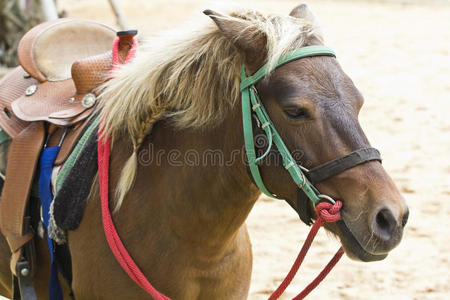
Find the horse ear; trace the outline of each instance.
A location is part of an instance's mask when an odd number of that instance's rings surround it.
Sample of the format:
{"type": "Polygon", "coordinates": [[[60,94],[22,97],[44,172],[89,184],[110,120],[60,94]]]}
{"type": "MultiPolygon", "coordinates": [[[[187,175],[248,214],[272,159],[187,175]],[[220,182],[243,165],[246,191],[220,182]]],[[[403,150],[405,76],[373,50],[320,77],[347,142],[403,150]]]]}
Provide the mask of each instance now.
{"type": "Polygon", "coordinates": [[[297,6],[290,12],[289,16],[301,19],[303,19],[310,23],[315,27],[314,30],[314,36],[310,37],[310,44],[314,45],[319,44],[323,44],[323,34],[313,13],[306,4],[301,4],[297,6]]]}
{"type": "Polygon", "coordinates": [[[301,4],[297,6],[288,14],[293,17],[304,19],[312,23],[315,23],[315,16],[306,4],[301,4]]]}
{"type": "Polygon", "coordinates": [[[226,16],[208,9],[202,12],[211,18],[215,22],[217,26],[224,35],[233,42],[233,43],[244,55],[245,63],[251,73],[256,72],[264,63],[266,56],[266,46],[267,40],[265,35],[255,27],[249,21],[237,18],[226,16]]]}

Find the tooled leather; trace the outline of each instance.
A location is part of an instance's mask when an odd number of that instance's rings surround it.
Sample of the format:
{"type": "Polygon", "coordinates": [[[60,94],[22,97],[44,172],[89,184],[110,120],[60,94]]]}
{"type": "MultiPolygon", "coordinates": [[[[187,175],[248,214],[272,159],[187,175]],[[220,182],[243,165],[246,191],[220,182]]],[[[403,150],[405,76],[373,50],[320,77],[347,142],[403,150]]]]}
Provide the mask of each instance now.
{"type": "Polygon", "coordinates": [[[24,78],[25,72],[21,66],[15,68],[5,75],[0,81],[0,127],[12,138],[19,134],[29,123],[19,119],[12,113],[11,103],[24,94],[27,87],[28,87],[39,82],[32,77],[24,78]]]}
{"type": "Polygon", "coordinates": [[[39,85],[35,94],[28,96],[23,95],[12,104],[12,110],[16,116],[25,121],[36,121],[43,120],[57,125],[66,126],[74,124],[88,116],[85,112],[90,111],[82,105],[82,100],[86,93],[95,91],[94,89],[107,80],[112,64],[112,55],[110,50],[109,52],[77,61],[72,65],[72,79],[59,82],[45,82],[39,85]],[[68,100],[73,97],[73,101],[68,100]]]}
{"type": "Polygon", "coordinates": [[[57,125],[66,126],[73,124],[71,118],[78,115],[85,110],[80,101],[75,101],[71,103],[69,100],[76,92],[72,79],[59,82],[45,82],[39,85],[36,92],[30,96],[23,95],[13,102],[11,106],[12,110],[16,116],[22,120],[30,122],[35,121],[47,121],[57,125]],[[66,110],[71,111],[71,115],[67,115],[66,119],[52,119],[48,117],[55,112],[60,112],[66,110]]]}
{"type": "Polygon", "coordinates": [[[7,180],[5,181],[2,193],[2,198],[0,202],[0,227],[3,235],[9,239],[21,236],[26,233],[24,230],[24,219],[30,188],[32,179],[33,179],[39,156],[43,145],[44,135],[44,127],[42,122],[33,122],[18,135],[12,141],[9,152],[6,173],[7,180]]]}
{"type": "MultiPolygon", "coordinates": [[[[112,56],[111,51],[102,54],[82,59],[77,61],[72,64],[72,77],[74,82],[70,79],[52,82],[48,81],[43,82],[39,85],[37,90],[33,95],[29,96],[22,95],[11,105],[13,113],[20,119],[28,122],[37,121],[45,121],[62,126],[68,126],[76,123],[86,118],[92,109],[85,108],[82,104],[82,100],[85,94],[91,91],[105,81],[112,66],[112,56]],[[68,100],[72,97],[72,101],[68,100]]],[[[33,76],[36,74],[35,63],[33,60],[33,45],[40,35],[52,26],[58,26],[58,24],[73,21],[72,19],[65,19],[58,22],[49,22],[39,25],[26,34],[21,42],[21,62],[31,71],[33,76]]],[[[39,73],[38,80],[42,79],[40,76],[45,74],[39,73]]]]}
{"type": "Polygon", "coordinates": [[[108,79],[109,71],[112,67],[112,51],[108,51],[108,52],[98,55],[79,60],[73,63],[72,68],[72,78],[74,81],[76,88],[78,94],[83,94],[91,92],[97,87],[108,79]]]}

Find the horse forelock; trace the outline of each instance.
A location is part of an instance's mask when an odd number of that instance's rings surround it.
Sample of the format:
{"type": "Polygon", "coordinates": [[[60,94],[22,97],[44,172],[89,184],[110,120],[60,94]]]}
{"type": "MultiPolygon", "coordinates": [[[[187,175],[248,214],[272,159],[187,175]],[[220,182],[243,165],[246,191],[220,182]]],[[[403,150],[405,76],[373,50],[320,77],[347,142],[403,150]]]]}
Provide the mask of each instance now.
{"type": "MultiPolygon", "coordinates": [[[[177,128],[216,126],[220,124],[239,100],[240,67],[243,62],[243,56],[230,39],[226,37],[209,18],[204,17],[202,22],[197,20],[192,25],[164,32],[157,37],[146,41],[138,50],[136,56],[132,62],[116,70],[113,78],[101,87],[102,93],[100,99],[102,108],[101,112],[105,134],[111,136],[113,140],[120,134],[129,135],[136,149],[151,129],[154,123],[162,119],[167,120],[177,128]]],[[[271,72],[280,56],[306,45],[308,39],[313,35],[321,41],[320,35],[316,34],[315,25],[306,20],[288,16],[267,15],[251,10],[239,10],[222,17],[238,22],[249,24],[246,29],[256,33],[263,33],[267,39],[266,48],[260,50],[266,52],[267,73],[271,72]]],[[[135,166],[123,171],[118,187],[118,208],[133,181],[136,165],[126,163],[135,166]]]]}

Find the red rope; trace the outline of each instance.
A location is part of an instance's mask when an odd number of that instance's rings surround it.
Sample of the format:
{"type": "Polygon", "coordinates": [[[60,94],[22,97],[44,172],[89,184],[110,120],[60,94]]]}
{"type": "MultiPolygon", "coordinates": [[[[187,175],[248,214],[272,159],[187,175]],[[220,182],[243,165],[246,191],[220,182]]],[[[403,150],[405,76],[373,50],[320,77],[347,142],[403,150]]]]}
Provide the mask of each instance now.
{"type": "Polygon", "coordinates": [[[168,300],[171,299],[159,292],[153,287],[128,253],[118,234],[112,219],[109,208],[108,193],[109,162],[110,150],[110,142],[109,138],[105,141],[101,140],[102,133],[102,129],[100,129],[98,134],[99,138],[98,147],[99,181],[103,225],[106,238],[112,252],[121,266],[131,279],[135,281],[138,285],[152,296],[155,300],[168,300]]]}
{"type": "MultiPolygon", "coordinates": [[[[272,294],[269,298],[269,300],[274,300],[280,297],[293,279],[304,259],[319,229],[324,222],[335,222],[340,219],[340,210],[343,202],[337,201],[334,205],[330,203],[326,202],[319,203],[316,207],[316,213],[318,217],[314,223],[298,255],[294,263],[286,277],[277,289],[272,294]]],[[[337,252],[332,259],[317,277],[298,295],[294,299],[299,300],[307,296],[327,275],[336,264],[342,256],[344,252],[342,246],[337,252]]]]}
{"type": "Polygon", "coordinates": [[[137,50],[137,42],[135,38],[132,39],[132,42],[131,47],[127,54],[125,59],[122,63],[120,62],[119,51],[119,46],[120,38],[118,37],[117,36],[113,42],[112,51],[112,61],[114,68],[120,65],[121,64],[127,64],[134,57],[137,50]]]}

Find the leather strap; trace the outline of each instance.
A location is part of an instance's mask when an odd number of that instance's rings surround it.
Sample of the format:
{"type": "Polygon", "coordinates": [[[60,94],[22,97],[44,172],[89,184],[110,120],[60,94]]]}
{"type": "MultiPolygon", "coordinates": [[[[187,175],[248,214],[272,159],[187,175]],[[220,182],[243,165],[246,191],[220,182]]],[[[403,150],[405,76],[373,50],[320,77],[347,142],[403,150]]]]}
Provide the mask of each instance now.
{"type": "MultiPolygon", "coordinates": [[[[318,56],[329,56],[336,57],[335,52],[331,49],[327,47],[319,45],[314,45],[312,46],[308,46],[302,47],[288,54],[281,57],[277,63],[277,68],[291,61],[296,60],[307,57],[318,56]]],[[[241,91],[252,86],[264,77],[267,73],[268,64],[263,65],[256,73],[250,76],[241,77],[241,81],[240,86],[241,91]]]]}
{"type": "Polygon", "coordinates": [[[6,171],[6,179],[0,204],[0,228],[4,236],[9,240],[20,237],[25,234],[23,222],[30,192],[30,188],[43,144],[44,140],[44,127],[42,122],[33,122],[25,129],[12,141],[8,156],[8,161],[6,171]]]}
{"type": "MultiPolygon", "coordinates": [[[[36,293],[33,285],[32,278],[35,272],[36,261],[36,252],[33,241],[34,234],[30,230],[29,233],[23,236],[21,240],[22,245],[18,244],[14,246],[19,248],[11,255],[10,268],[12,272],[12,282],[13,298],[14,300],[37,299],[36,293]]],[[[29,218],[28,216],[24,222],[27,227],[29,226],[29,218]]]]}
{"type": "MultiPolygon", "coordinates": [[[[11,249],[12,255],[10,264],[11,272],[19,279],[12,282],[18,283],[21,295],[21,299],[36,299],[34,289],[31,281],[32,273],[31,266],[33,257],[32,240],[33,235],[30,231],[28,222],[24,219],[27,208],[30,190],[35,170],[44,139],[44,127],[42,122],[37,122],[31,124],[18,135],[13,140],[10,147],[6,172],[6,179],[0,203],[0,225],[2,233],[6,238],[11,249]],[[25,267],[29,270],[21,272],[25,267]],[[32,258],[26,261],[25,257],[32,258]]],[[[17,290],[16,286],[13,290],[17,290]]]]}
{"type": "Polygon", "coordinates": [[[21,300],[20,293],[20,289],[18,279],[15,275],[12,275],[12,289],[13,291],[12,300],[21,300]]]}
{"type": "Polygon", "coordinates": [[[22,300],[33,300],[37,299],[36,293],[34,287],[32,280],[31,272],[29,271],[31,267],[28,261],[21,261],[17,263],[17,267],[16,271],[18,280],[18,284],[20,291],[20,295],[22,300]]]}
{"type": "Polygon", "coordinates": [[[34,246],[32,242],[33,234],[30,230],[29,225],[29,218],[24,217],[28,206],[29,196],[32,182],[42,146],[44,141],[45,130],[42,122],[32,123],[13,139],[9,151],[6,172],[6,179],[0,203],[0,228],[7,241],[12,253],[10,264],[11,271],[13,275],[13,299],[37,299],[32,280],[32,267],[34,256],[34,246]]]}
{"type": "Polygon", "coordinates": [[[19,236],[14,236],[10,235],[6,238],[9,246],[11,250],[13,253],[17,251],[21,248],[33,238],[34,236],[33,232],[29,231],[29,232],[23,235],[19,236]]]}
{"type": "MultiPolygon", "coordinates": [[[[92,117],[92,113],[87,120],[78,123],[73,126],[68,128],[59,152],[54,165],[58,166],[64,163],[70,154],[72,150],[77,144],[80,137],[92,117]]],[[[59,144],[62,135],[66,128],[58,127],[51,125],[48,130],[55,129],[50,136],[47,145],[49,147],[55,146],[59,144]]]]}
{"type": "Polygon", "coordinates": [[[333,160],[327,162],[312,169],[308,171],[307,176],[313,184],[314,183],[321,182],[342,172],[346,170],[354,167],[363,163],[375,160],[381,162],[380,152],[374,148],[362,148],[346,155],[333,160]]]}

